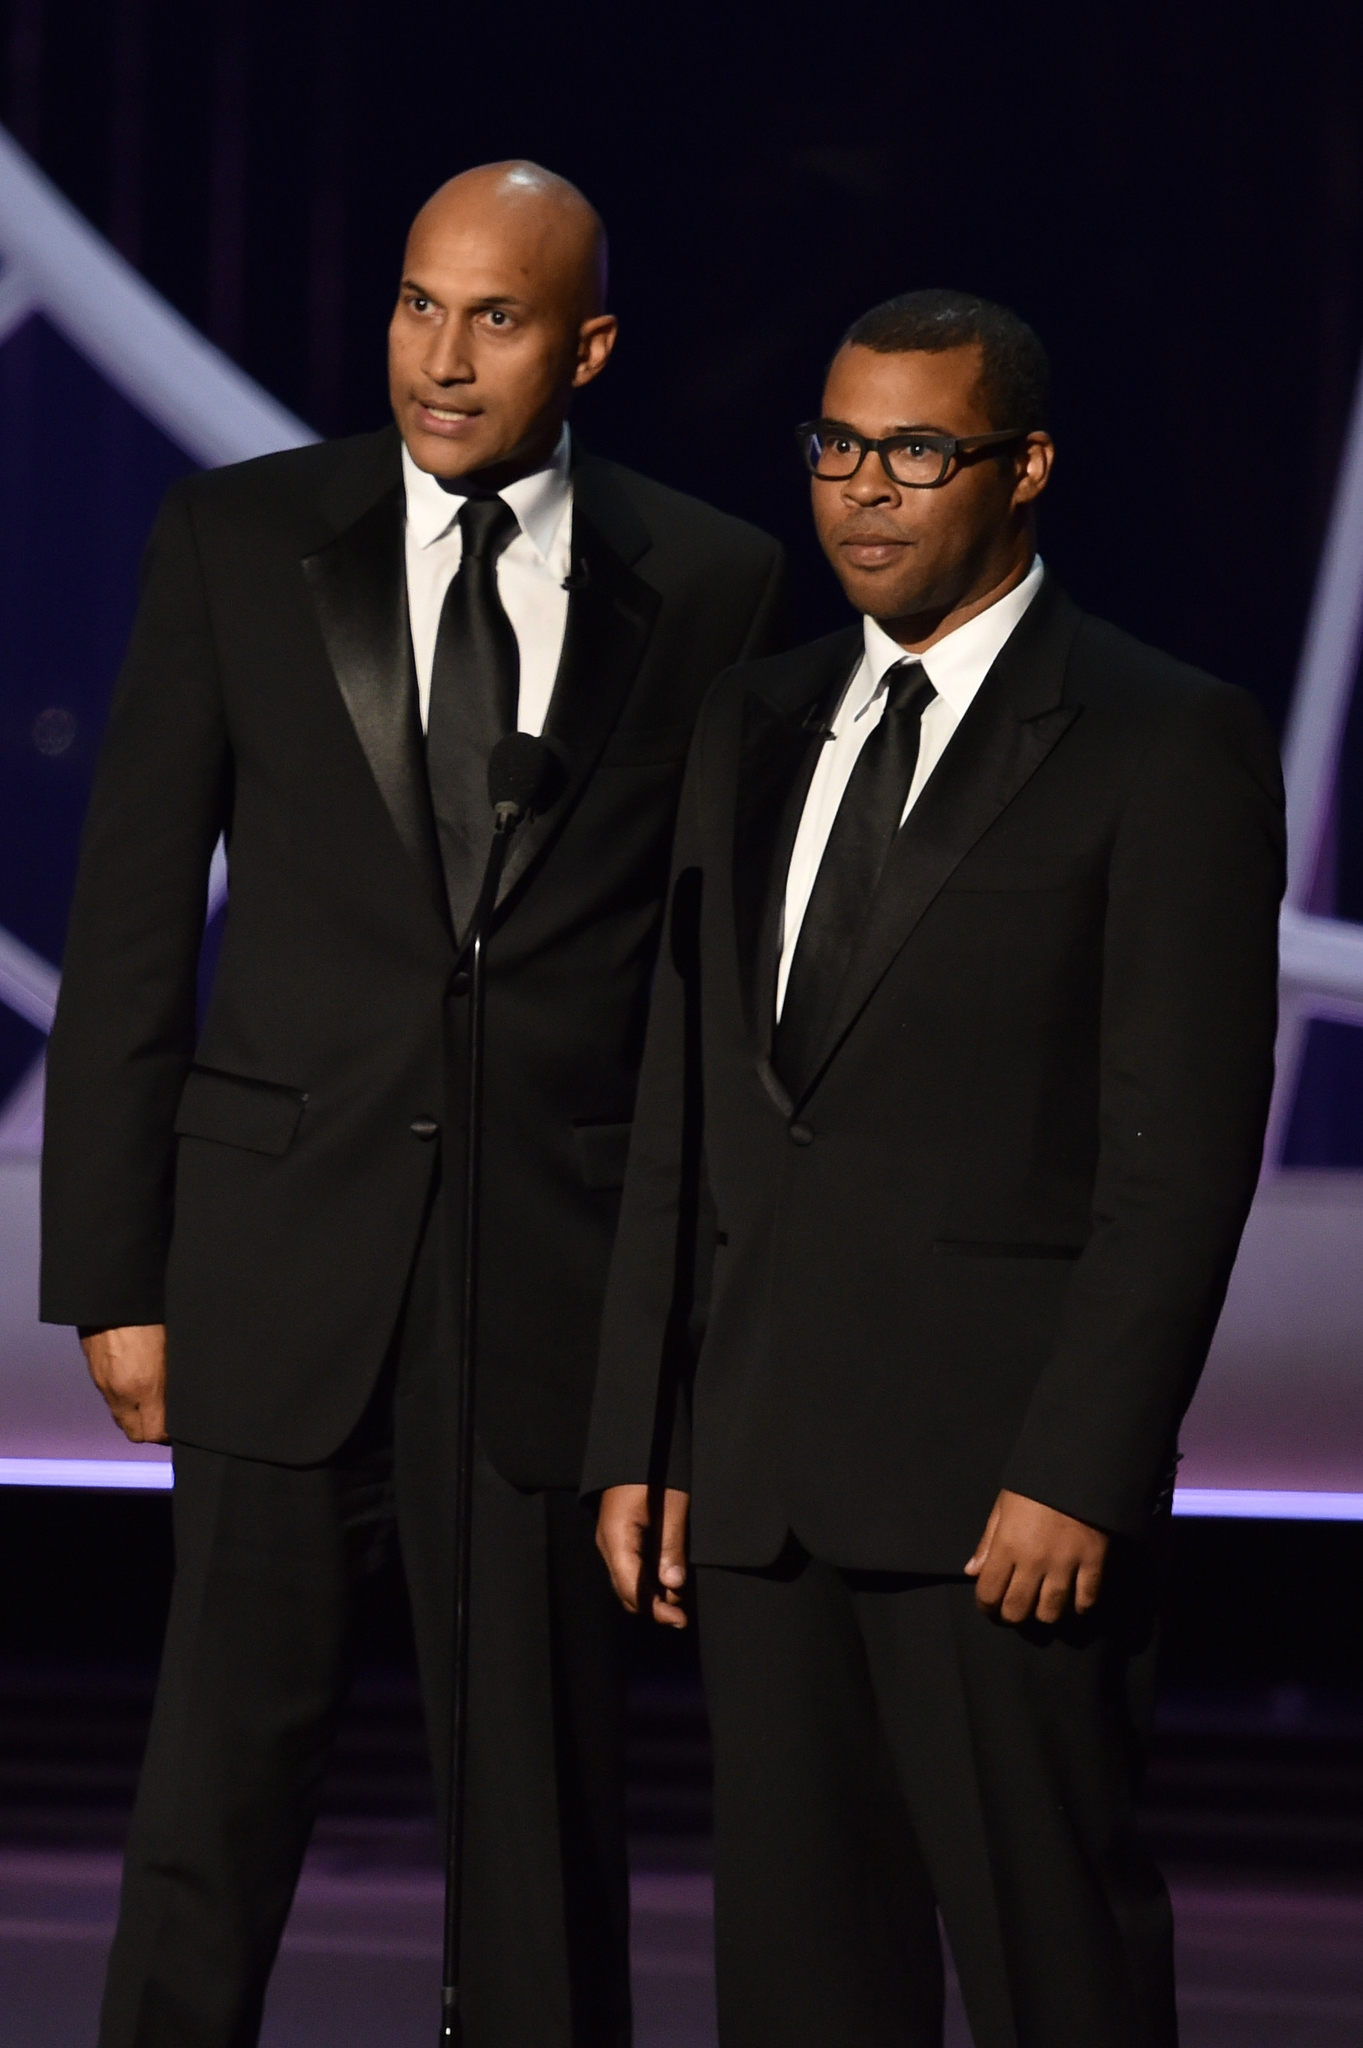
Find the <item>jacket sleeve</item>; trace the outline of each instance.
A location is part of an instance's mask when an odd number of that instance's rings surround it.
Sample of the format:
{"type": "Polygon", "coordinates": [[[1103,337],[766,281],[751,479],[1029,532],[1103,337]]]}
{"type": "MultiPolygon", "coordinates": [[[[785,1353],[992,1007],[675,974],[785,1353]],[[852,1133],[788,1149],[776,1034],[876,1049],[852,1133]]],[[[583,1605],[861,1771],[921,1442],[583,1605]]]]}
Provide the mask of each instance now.
{"type": "Polygon", "coordinates": [[[169,492],[147,548],[139,612],[111,708],[84,832],[48,1062],[43,1165],[43,1246],[40,1314],[47,1322],[120,1325],[163,1321],[165,1263],[171,1227],[175,1112],[195,1043],[197,975],[212,851],[229,815],[229,759],[218,677],[187,487],[181,483],[169,492]]]}
{"type": "Polygon", "coordinates": [[[691,750],[680,803],[664,936],[656,972],[620,1218],[603,1315],[602,1344],[583,1480],[585,1494],[618,1484],[650,1482],[690,1488],[690,1370],[705,1309],[714,1232],[700,1227],[708,1208],[702,1149],[699,936],[703,882],[695,799],[702,779],[705,715],[703,710],[691,750]]]}
{"type": "Polygon", "coordinates": [[[1186,700],[1145,754],[1113,844],[1105,931],[1100,1044],[1100,1126],[1092,1234],[1076,1268],[1055,1350],[1040,1378],[1004,1477],[1004,1486],[1115,1532],[1141,1534],[1171,1469],[1177,1432],[1207,1354],[1257,1180],[1273,1073],[1277,976],[1277,924],[1284,865],[1283,796],[1276,745],[1263,717],[1245,692],[1207,683],[1186,700]]]}

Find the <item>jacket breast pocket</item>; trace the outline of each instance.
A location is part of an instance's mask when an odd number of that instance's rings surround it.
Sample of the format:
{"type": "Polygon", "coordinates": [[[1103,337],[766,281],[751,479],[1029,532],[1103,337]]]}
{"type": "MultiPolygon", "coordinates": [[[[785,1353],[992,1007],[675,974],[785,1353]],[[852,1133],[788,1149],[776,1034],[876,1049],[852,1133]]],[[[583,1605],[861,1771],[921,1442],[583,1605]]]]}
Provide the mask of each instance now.
{"type": "Polygon", "coordinates": [[[203,1139],[276,1156],[285,1155],[294,1139],[308,1101],[306,1092],[209,1068],[194,1067],[187,1078],[173,1127],[177,1136],[203,1139]]]}
{"type": "Polygon", "coordinates": [[[632,1126],[629,1122],[610,1124],[581,1124],[573,1127],[573,1139],[584,1186],[591,1191],[617,1191],[623,1188],[632,1126]]]}

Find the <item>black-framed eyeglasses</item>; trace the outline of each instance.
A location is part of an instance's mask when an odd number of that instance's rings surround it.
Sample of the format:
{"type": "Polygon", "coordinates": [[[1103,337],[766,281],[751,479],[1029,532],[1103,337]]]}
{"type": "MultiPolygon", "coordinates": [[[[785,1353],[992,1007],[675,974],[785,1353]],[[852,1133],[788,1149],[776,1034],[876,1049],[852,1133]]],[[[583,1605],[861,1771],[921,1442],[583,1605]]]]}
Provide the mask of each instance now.
{"type": "Polygon", "coordinates": [[[846,480],[855,475],[868,455],[878,454],[887,473],[896,482],[911,488],[934,488],[945,482],[954,462],[964,455],[1023,439],[1027,430],[1004,430],[964,437],[923,432],[901,433],[877,439],[868,438],[839,422],[820,418],[796,429],[801,454],[811,474],[823,480],[846,480]]]}

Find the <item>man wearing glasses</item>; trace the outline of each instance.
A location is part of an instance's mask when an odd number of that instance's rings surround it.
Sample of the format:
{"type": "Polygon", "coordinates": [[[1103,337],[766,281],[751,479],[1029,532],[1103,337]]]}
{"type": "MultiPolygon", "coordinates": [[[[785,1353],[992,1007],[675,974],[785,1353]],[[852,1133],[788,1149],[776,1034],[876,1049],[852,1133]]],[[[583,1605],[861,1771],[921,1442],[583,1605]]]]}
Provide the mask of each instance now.
{"type": "Polygon", "coordinates": [[[1045,352],[1016,315],[960,293],[915,292],[854,324],[829,370],[823,417],[800,430],[820,540],[861,622],[810,647],[732,670],[711,695],[693,746],[604,1339],[587,1479],[603,1492],[599,1538],[624,1605],[684,1626],[686,1515],[715,1748],[718,1983],[722,2048],[899,2048],[942,2040],[941,1911],[977,2048],[1171,2048],[1175,2035],[1169,1898],[1133,1824],[1134,1781],[1146,1727],[1157,1587],[1178,1427],[1203,1363],[1256,1179],[1271,1080],[1283,822],[1276,747],[1252,700],[1078,612],[1035,555],[1034,512],[1052,470],[1045,352]],[[705,1328],[694,1369],[673,1333],[705,1328]]]}

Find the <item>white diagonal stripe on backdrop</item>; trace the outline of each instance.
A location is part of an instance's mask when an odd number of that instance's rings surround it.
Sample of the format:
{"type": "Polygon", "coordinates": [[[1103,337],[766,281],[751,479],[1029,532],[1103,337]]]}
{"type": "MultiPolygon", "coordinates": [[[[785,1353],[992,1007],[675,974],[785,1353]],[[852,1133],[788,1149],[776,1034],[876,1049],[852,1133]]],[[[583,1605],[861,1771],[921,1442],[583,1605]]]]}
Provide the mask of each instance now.
{"type": "Polygon", "coordinates": [[[0,345],[9,338],[30,316],[36,309],[36,301],[32,289],[20,271],[10,265],[0,276],[0,345]]]}
{"type": "Polygon", "coordinates": [[[1282,913],[1280,925],[1281,971],[1284,984],[1307,992],[1313,1001],[1343,1001],[1363,1005],[1363,927],[1327,918],[1304,915],[1288,906],[1282,913]]]}
{"type": "Polygon", "coordinates": [[[22,277],[34,303],[86,360],[185,452],[208,467],[312,442],[316,434],[261,388],[159,296],[58,191],[4,129],[0,127],[0,256],[22,277]]]}
{"type": "Polygon", "coordinates": [[[58,969],[7,931],[0,927],[0,1001],[42,1032],[50,1032],[55,1013],[60,977],[58,969]]]}
{"type": "Polygon", "coordinates": [[[45,1089],[46,1049],[33,1062],[0,1109],[0,1159],[6,1156],[39,1157],[42,1148],[45,1089]]]}
{"type": "Polygon", "coordinates": [[[1289,860],[1288,904],[1300,912],[1307,908],[1330,811],[1339,754],[1363,645],[1363,364],[1340,464],[1338,478],[1284,741],[1289,860]]]}

